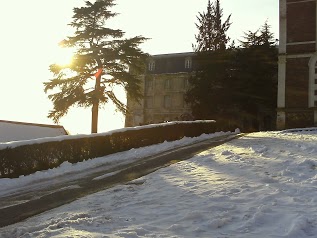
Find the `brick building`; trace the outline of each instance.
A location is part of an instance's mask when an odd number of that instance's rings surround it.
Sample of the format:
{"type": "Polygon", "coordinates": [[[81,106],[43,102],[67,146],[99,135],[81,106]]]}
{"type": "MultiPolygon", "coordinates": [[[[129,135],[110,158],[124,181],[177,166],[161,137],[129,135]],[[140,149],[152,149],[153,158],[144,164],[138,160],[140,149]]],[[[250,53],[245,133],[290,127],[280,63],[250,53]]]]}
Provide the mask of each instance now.
{"type": "Polygon", "coordinates": [[[280,0],[280,32],[279,55],[278,99],[277,106],[277,129],[300,127],[308,127],[317,125],[317,44],[316,17],[317,7],[316,0],[280,0]]]}
{"type": "Polygon", "coordinates": [[[148,61],[148,66],[145,74],[140,76],[142,81],[141,88],[143,91],[144,98],[138,103],[134,101],[127,94],[127,105],[129,112],[126,116],[125,125],[126,127],[154,123],[159,123],[165,121],[170,121],[192,119],[190,106],[185,103],[184,96],[189,86],[189,77],[195,66],[195,62],[193,62],[194,53],[190,52],[188,53],[164,54],[151,56],[148,61]]]}

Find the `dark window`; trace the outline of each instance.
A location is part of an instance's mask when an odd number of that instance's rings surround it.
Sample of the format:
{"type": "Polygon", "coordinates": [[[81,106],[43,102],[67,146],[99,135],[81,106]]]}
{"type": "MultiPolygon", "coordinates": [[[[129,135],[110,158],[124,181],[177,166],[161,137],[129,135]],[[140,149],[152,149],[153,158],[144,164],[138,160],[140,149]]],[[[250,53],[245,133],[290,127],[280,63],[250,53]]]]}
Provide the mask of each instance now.
{"type": "Polygon", "coordinates": [[[148,108],[153,108],[153,97],[146,97],[145,100],[145,107],[148,108]]]}
{"type": "Polygon", "coordinates": [[[146,87],[147,90],[152,90],[153,88],[153,79],[148,79],[145,81],[146,87]]]}
{"type": "Polygon", "coordinates": [[[164,88],[166,89],[170,89],[171,87],[171,79],[165,79],[165,84],[164,88]]]}
{"type": "Polygon", "coordinates": [[[165,95],[164,98],[164,107],[166,108],[170,108],[171,106],[171,96],[169,95],[165,95]]]}
{"type": "Polygon", "coordinates": [[[189,86],[189,79],[187,77],[185,80],[185,88],[188,88],[189,86]]]}
{"type": "Polygon", "coordinates": [[[185,61],[185,68],[187,69],[191,69],[192,67],[192,59],[190,58],[186,58],[185,61]]]}

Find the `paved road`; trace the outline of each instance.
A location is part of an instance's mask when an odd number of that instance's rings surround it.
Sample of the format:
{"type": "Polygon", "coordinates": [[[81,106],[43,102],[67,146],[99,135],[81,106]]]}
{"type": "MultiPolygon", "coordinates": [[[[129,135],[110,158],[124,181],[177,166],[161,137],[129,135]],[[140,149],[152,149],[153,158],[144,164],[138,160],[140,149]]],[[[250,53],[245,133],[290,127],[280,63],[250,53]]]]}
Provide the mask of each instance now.
{"type": "Polygon", "coordinates": [[[81,197],[109,188],[118,184],[121,184],[143,176],[174,163],[191,158],[196,154],[209,148],[217,146],[236,138],[243,136],[243,134],[237,135],[229,135],[217,137],[185,146],[177,147],[161,153],[143,158],[128,164],[123,164],[109,168],[109,166],[102,167],[98,167],[98,169],[92,170],[84,175],[81,173],[73,174],[70,176],[65,176],[52,186],[47,186],[52,182],[43,180],[29,186],[25,189],[18,192],[12,193],[5,197],[1,197],[0,206],[0,228],[23,220],[27,218],[43,212],[71,202],[81,197]]]}

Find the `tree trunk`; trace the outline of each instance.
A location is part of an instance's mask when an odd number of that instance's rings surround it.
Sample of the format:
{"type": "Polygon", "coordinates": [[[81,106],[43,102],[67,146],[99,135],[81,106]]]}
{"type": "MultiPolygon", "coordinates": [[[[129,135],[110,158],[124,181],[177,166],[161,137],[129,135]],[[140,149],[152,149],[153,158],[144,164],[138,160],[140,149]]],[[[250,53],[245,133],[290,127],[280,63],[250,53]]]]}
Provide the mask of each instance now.
{"type": "Polygon", "coordinates": [[[91,133],[97,133],[98,129],[98,121],[99,103],[99,99],[100,87],[101,75],[100,75],[96,78],[95,91],[95,96],[92,108],[92,116],[91,133]]]}
{"type": "Polygon", "coordinates": [[[91,129],[91,133],[97,133],[98,123],[98,115],[99,107],[99,103],[97,102],[98,103],[94,103],[92,109],[92,120],[91,129]]]}

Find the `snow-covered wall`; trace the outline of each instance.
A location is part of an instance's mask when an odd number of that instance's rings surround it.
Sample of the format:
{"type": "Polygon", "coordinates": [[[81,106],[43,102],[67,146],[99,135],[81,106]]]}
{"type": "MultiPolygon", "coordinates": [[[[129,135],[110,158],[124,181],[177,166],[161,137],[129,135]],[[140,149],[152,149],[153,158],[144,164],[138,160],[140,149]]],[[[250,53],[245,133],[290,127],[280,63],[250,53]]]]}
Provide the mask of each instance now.
{"type": "Polygon", "coordinates": [[[28,123],[19,122],[7,121],[0,120],[0,142],[7,142],[12,141],[27,140],[40,138],[47,137],[54,137],[64,135],[68,134],[62,126],[52,125],[48,125],[28,123]]]}

